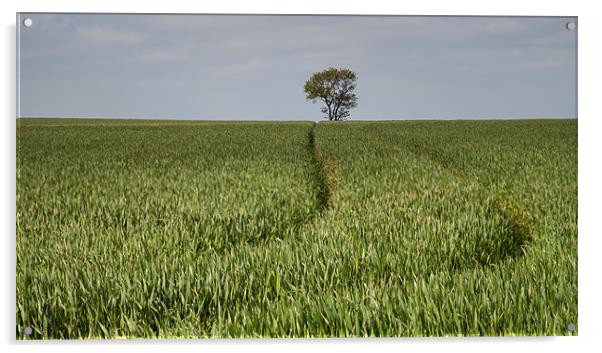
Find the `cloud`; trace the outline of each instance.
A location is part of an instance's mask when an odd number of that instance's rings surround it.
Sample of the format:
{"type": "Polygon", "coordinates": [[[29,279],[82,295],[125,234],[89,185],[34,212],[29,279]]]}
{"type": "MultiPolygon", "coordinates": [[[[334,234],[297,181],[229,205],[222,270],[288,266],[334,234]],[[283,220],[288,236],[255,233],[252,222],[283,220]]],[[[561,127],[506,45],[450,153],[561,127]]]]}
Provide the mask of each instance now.
{"type": "Polygon", "coordinates": [[[121,31],[113,29],[109,27],[98,27],[78,26],[76,29],[76,35],[82,40],[92,44],[104,45],[117,44],[126,45],[139,44],[145,40],[145,36],[139,33],[135,33],[130,31],[121,31]]]}
{"type": "Polygon", "coordinates": [[[189,56],[183,54],[165,51],[149,51],[135,56],[131,58],[132,61],[155,62],[177,61],[185,59],[189,56]]]}

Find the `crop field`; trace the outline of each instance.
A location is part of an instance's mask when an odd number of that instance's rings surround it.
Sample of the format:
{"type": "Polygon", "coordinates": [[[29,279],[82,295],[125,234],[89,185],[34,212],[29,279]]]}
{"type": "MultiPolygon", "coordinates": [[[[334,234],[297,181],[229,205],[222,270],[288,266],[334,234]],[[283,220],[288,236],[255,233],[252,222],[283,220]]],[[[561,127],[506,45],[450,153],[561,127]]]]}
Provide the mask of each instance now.
{"type": "Polygon", "coordinates": [[[577,322],[577,120],[336,122],[217,122],[56,119],[19,119],[17,123],[16,339],[76,338],[317,337],[504,335],[571,335],[565,325],[577,322]]]}

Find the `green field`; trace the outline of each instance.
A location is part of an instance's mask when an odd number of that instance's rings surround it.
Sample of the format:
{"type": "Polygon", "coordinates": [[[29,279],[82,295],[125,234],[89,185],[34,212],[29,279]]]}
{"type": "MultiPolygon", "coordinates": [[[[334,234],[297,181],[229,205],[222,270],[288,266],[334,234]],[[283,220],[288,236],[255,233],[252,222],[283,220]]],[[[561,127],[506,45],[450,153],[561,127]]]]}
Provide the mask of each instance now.
{"type": "Polygon", "coordinates": [[[577,120],[339,122],[220,122],[56,119],[18,119],[17,128],[16,338],[181,337],[328,337],[470,335],[569,335],[564,326],[577,322],[577,120]],[[24,334],[25,326],[34,329],[30,336],[24,334]]]}

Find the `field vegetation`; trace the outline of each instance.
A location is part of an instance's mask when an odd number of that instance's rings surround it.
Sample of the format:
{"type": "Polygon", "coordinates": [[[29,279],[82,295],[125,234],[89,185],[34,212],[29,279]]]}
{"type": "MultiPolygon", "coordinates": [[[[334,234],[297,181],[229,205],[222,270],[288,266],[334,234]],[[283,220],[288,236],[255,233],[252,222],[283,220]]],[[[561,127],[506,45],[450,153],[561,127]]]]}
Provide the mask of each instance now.
{"type": "Polygon", "coordinates": [[[577,124],[576,120],[345,122],[220,122],[44,119],[19,119],[17,126],[17,211],[16,338],[215,337],[320,337],[474,335],[566,335],[566,324],[577,323],[577,124]],[[32,335],[24,335],[25,326],[34,329],[32,335]]]}

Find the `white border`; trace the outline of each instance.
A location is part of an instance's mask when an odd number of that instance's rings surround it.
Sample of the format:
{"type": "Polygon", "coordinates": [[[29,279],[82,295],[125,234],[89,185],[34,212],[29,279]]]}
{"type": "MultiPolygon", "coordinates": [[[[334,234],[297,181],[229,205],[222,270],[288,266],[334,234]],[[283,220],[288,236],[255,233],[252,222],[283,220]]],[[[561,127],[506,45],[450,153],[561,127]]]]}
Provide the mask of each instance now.
{"type": "Polygon", "coordinates": [[[109,342],[110,350],[123,351],[139,349],[151,352],[161,352],[176,349],[180,351],[229,351],[236,350],[253,352],[280,351],[328,350],[334,352],[357,352],[369,350],[396,351],[401,350],[467,352],[503,352],[532,349],[566,352],[590,350],[601,345],[598,336],[601,331],[599,270],[602,266],[598,252],[602,249],[596,219],[600,213],[597,209],[600,198],[599,151],[602,151],[599,122],[602,117],[599,104],[601,100],[600,51],[600,25],[602,14],[584,1],[527,1],[522,0],[488,1],[454,0],[400,2],[376,0],[327,0],[261,1],[229,0],[193,3],[183,0],[85,1],[63,0],[7,0],[0,2],[3,34],[2,57],[3,82],[0,95],[4,112],[2,119],[2,144],[1,163],[4,180],[0,194],[1,204],[0,220],[4,230],[1,247],[2,281],[0,334],[5,351],[21,351],[102,352],[108,348],[101,342],[83,344],[76,342],[50,342],[43,344],[25,344],[15,341],[15,281],[14,277],[15,265],[15,115],[15,12],[117,12],[180,13],[278,13],[301,14],[393,14],[420,15],[534,15],[579,16],[579,172],[579,337],[533,338],[489,338],[379,339],[323,340],[239,340],[146,342],[148,341],[109,342]]]}

